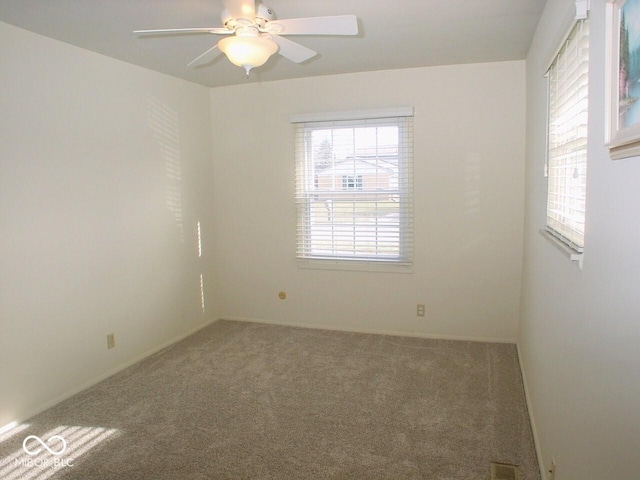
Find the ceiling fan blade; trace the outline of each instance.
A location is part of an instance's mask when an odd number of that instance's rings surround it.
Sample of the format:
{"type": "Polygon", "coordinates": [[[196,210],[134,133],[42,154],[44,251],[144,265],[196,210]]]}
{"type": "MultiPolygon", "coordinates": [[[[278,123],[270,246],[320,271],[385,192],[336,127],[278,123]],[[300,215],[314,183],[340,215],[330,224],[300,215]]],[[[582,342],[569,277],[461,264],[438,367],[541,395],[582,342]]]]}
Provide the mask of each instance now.
{"type": "Polygon", "coordinates": [[[358,25],[357,18],[353,15],[342,15],[340,16],[332,16],[274,20],[267,24],[266,31],[280,35],[358,35],[358,25]]]}
{"type": "Polygon", "coordinates": [[[201,33],[224,34],[231,34],[235,32],[226,28],[214,27],[204,27],[202,28],[188,28],[166,29],[141,30],[137,30],[132,33],[141,34],[167,34],[190,33],[201,33]]]}
{"type": "Polygon", "coordinates": [[[223,0],[224,6],[228,13],[235,19],[243,18],[252,20],[255,19],[255,0],[223,0]]]}
{"type": "Polygon", "coordinates": [[[217,44],[190,62],[187,66],[190,67],[195,67],[209,63],[211,61],[218,56],[221,52],[217,44]]]}
{"type": "Polygon", "coordinates": [[[273,35],[272,39],[279,47],[278,53],[284,57],[295,63],[301,63],[317,55],[317,52],[297,43],[277,35],[273,35]]]}

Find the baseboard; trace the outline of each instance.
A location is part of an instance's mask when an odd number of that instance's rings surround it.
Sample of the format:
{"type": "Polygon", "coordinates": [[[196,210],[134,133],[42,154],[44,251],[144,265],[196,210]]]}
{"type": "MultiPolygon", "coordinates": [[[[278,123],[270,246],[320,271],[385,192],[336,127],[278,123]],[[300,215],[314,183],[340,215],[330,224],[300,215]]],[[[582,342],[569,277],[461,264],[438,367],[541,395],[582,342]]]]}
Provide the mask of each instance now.
{"type": "Polygon", "coordinates": [[[532,409],[527,380],[520,351],[519,343],[516,343],[517,356],[523,382],[526,403],[533,436],[535,449],[539,466],[541,479],[546,480],[546,471],[542,457],[535,421],[532,409]]]}
{"type": "Polygon", "coordinates": [[[198,331],[218,321],[218,318],[209,319],[205,322],[182,334],[175,338],[153,348],[143,353],[83,384],[55,398],[36,408],[28,410],[20,415],[19,418],[0,427],[0,433],[9,426],[22,423],[34,416],[73,396],[127,368],[152,355],[192,335],[198,331]]]}
{"type": "Polygon", "coordinates": [[[267,319],[263,319],[229,316],[223,316],[218,319],[223,320],[276,325],[324,330],[371,334],[406,337],[463,341],[469,341],[485,343],[493,343],[516,344],[515,340],[480,337],[429,334],[412,332],[372,329],[362,329],[350,327],[342,327],[330,325],[318,324],[313,324],[298,322],[283,322],[267,319]]]}

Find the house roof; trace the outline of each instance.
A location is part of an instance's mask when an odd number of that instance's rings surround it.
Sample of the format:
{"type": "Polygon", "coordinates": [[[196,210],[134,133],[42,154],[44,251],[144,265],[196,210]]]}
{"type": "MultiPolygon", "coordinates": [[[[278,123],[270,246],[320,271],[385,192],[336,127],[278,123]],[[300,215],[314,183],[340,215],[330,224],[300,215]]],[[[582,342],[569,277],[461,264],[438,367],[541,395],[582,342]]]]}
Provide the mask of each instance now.
{"type": "Polygon", "coordinates": [[[380,159],[362,158],[350,158],[338,161],[333,165],[318,172],[318,176],[330,176],[353,175],[372,175],[384,173],[391,175],[397,173],[397,156],[396,158],[396,164],[380,159]]]}

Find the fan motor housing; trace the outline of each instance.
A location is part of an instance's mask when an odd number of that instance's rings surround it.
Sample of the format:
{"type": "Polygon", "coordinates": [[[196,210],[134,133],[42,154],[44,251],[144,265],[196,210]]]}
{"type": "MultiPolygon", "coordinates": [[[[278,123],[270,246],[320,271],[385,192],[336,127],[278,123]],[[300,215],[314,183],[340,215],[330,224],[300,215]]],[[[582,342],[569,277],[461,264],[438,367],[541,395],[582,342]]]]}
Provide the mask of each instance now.
{"type": "Polygon", "coordinates": [[[256,17],[259,18],[269,21],[273,20],[275,17],[273,10],[271,8],[261,4],[260,3],[257,7],[256,17]]]}
{"type": "MultiPolygon", "coordinates": [[[[271,8],[261,4],[258,4],[256,7],[255,20],[258,25],[264,26],[265,23],[274,19],[275,17],[273,10],[271,8]]],[[[222,24],[229,28],[235,28],[237,24],[237,19],[232,16],[226,8],[221,14],[221,18],[222,24]]],[[[245,22],[241,22],[242,24],[247,23],[245,22]]]]}

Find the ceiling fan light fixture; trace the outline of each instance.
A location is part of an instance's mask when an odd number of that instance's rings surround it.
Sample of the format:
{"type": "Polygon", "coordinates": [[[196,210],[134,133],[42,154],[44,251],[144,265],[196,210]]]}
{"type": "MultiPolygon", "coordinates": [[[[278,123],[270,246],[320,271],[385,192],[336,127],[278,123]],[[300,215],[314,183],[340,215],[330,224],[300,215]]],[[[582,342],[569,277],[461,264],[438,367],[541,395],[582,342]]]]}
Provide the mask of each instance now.
{"type": "Polygon", "coordinates": [[[257,67],[261,66],[278,50],[278,46],[273,40],[261,37],[251,36],[237,36],[227,37],[218,42],[218,47],[228,58],[234,65],[244,68],[248,76],[251,69],[257,67]]]}
{"type": "Polygon", "coordinates": [[[224,7],[221,16],[223,27],[171,28],[137,30],[133,32],[140,35],[149,34],[153,35],[164,34],[211,34],[228,36],[187,64],[190,67],[198,67],[206,65],[223,52],[234,65],[244,68],[248,77],[251,69],[264,65],[274,53],[278,53],[283,57],[297,64],[304,63],[318,54],[313,50],[286,38],[287,35],[358,35],[358,19],[353,15],[342,15],[302,18],[294,18],[274,21],[275,15],[272,9],[262,4],[260,0],[222,0],[224,7]]]}

